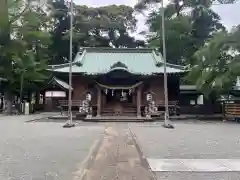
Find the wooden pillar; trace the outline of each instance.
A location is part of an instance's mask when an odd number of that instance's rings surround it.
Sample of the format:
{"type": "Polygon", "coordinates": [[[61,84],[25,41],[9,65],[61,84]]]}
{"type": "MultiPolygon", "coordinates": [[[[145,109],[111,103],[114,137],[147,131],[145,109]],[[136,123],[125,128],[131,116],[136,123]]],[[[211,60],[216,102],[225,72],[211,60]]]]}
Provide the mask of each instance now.
{"type": "Polygon", "coordinates": [[[101,116],[101,90],[98,86],[97,91],[97,116],[101,116]]]}
{"type": "Polygon", "coordinates": [[[137,89],[137,116],[140,117],[141,117],[141,89],[139,86],[137,89]]]}

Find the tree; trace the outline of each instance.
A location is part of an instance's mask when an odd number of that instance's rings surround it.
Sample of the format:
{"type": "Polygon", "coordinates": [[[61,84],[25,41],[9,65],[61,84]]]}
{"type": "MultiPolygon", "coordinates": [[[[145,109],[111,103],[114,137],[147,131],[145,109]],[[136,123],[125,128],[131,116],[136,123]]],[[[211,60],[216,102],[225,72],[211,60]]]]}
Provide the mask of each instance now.
{"type": "Polygon", "coordinates": [[[238,30],[229,34],[225,31],[216,33],[211,40],[200,49],[194,54],[195,62],[191,69],[189,75],[188,73],[187,79],[196,84],[198,89],[200,90],[207,96],[213,92],[219,94],[226,91],[230,90],[235,83],[237,78],[240,74],[240,57],[239,52],[240,42],[237,38],[240,33],[239,28],[238,30]]]}
{"type": "MultiPolygon", "coordinates": [[[[211,10],[211,5],[216,2],[211,0],[203,1],[194,0],[194,1],[187,0],[183,1],[177,0],[171,0],[169,4],[165,8],[166,39],[167,53],[167,60],[173,63],[192,64],[192,55],[200,48],[210,39],[212,38],[212,34],[217,31],[224,30],[224,26],[220,22],[220,17],[216,13],[211,10]]],[[[162,48],[161,36],[161,7],[159,11],[154,11],[151,13],[147,22],[150,28],[150,34],[154,34],[149,37],[150,45],[152,45],[162,48]]],[[[134,8],[138,11],[147,10],[149,4],[155,4],[161,2],[158,0],[140,0],[134,8]]],[[[219,0],[218,3],[234,3],[234,0],[224,1],[219,0]]]]}
{"type": "MultiPolygon", "coordinates": [[[[133,36],[132,38],[129,34],[130,31],[134,31],[136,27],[136,20],[133,14],[134,10],[132,7],[127,6],[123,5],[119,6],[113,5],[93,8],[91,7],[76,5],[74,5],[73,40],[73,50],[74,56],[78,51],[79,46],[88,47],[137,47],[145,45],[144,41],[137,41],[133,36]]],[[[69,4],[62,0],[57,0],[49,3],[51,14],[51,18],[53,21],[54,26],[51,32],[52,38],[53,43],[51,48],[53,52],[54,56],[53,64],[63,63],[68,61],[69,53],[69,26],[70,26],[68,10],[69,4]]]]}
{"type": "Polygon", "coordinates": [[[38,18],[37,13],[35,17],[33,14],[29,15],[28,13],[31,13],[31,4],[27,3],[27,4],[20,0],[6,0],[1,2],[1,7],[3,10],[3,12],[1,8],[0,31],[0,75],[8,80],[7,81],[4,86],[5,94],[4,92],[7,108],[7,113],[11,113],[12,103],[12,94],[20,84],[22,74],[24,73],[26,81],[31,83],[37,80],[41,80],[44,76],[42,74],[43,70],[46,68],[45,61],[42,61],[39,56],[38,61],[36,55],[40,52],[38,47],[42,47],[40,45],[42,34],[40,30],[34,28],[33,24],[29,22],[35,22],[30,18],[38,18]],[[29,42],[33,42],[30,44],[29,42]]]}
{"type": "MultiPolygon", "coordinates": [[[[196,5],[201,4],[205,5],[210,6],[214,4],[232,4],[236,2],[238,0],[170,0],[170,3],[173,4],[177,14],[181,14],[179,13],[185,8],[187,8],[192,7],[196,5]]],[[[140,10],[148,9],[149,7],[149,5],[156,5],[156,4],[161,2],[161,0],[141,0],[135,5],[135,9],[140,10]]]]}
{"type": "MultiPolygon", "coordinates": [[[[191,25],[190,17],[185,15],[178,16],[174,18],[172,18],[172,13],[170,7],[168,10],[168,7],[166,12],[165,21],[165,26],[167,30],[168,31],[165,31],[167,49],[167,60],[169,63],[178,64],[184,65],[187,62],[185,60],[189,58],[189,45],[190,45],[192,40],[191,33],[192,28],[191,25]]],[[[152,13],[149,18],[147,22],[149,25],[150,32],[154,33],[149,35],[148,37],[149,41],[149,45],[152,47],[160,48],[161,51],[162,49],[162,39],[161,16],[161,12],[156,12],[158,13],[152,13]]]]}
{"type": "Polygon", "coordinates": [[[214,2],[210,1],[203,1],[203,4],[200,0],[199,2],[195,3],[192,4],[193,9],[191,14],[192,28],[192,33],[191,31],[192,36],[192,40],[191,44],[193,44],[192,48],[192,52],[196,51],[205,44],[205,42],[212,38],[212,34],[218,31],[226,30],[225,29],[225,28],[220,22],[220,16],[211,9],[211,4],[214,2]]]}
{"type": "Polygon", "coordinates": [[[51,21],[52,27],[50,30],[52,43],[50,47],[51,52],[52,54],[52,58],[50,62],[52,64],[60,64],[68,61],[69,53],[69,40],[65,38],[64,37],[66,32],[68,32],[70,27],[70,25],[69,6],[65,0],[58,0],[54,1],[48,1],[48,9],[50,13],[49,17],[51,21]]]}
{"type": "Polygon", "coordinates": [[[19,39],[23,38],[21,39],[27,44],[27,48],[35,52],[36,60],[39,61],[43,60],[48,61],[50,60],[50,54],[49,47],[51,44],[50,33],[48,32],[49,24],[46,22],[49,22],[49,19],[47,15],[43,10],[42,7],[36,6],[31,5],[31,8],[24,14],[20,20],[21,22],[21,27],[19,28],[18,35],[20,35],[19,39]]]}

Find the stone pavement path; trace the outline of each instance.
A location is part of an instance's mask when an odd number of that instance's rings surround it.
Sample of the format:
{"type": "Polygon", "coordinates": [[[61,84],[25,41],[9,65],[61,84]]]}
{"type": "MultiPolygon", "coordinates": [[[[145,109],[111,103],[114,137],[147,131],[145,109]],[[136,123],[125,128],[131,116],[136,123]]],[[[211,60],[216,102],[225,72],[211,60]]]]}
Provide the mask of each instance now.
{"type": "Polygon", "coordinates": [[[105,134],[101,144],[95,158],[92,163],[90,168],[85,170],[84,180],[151,180],[155,179],[154,175],[149,169],[142,161],[141,155],[136,146],[136,144],[128,127],[127,126],[121,127],[123,126],[107,126],[105,130],[105,134]]]}

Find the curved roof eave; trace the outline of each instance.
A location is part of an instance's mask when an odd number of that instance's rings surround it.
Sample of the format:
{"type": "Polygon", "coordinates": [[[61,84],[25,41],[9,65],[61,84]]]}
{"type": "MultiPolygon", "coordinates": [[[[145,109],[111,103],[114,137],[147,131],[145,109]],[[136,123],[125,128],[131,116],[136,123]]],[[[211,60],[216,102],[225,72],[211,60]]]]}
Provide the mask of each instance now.
{"type": "MultiPolygon", "coordinates": [[[[62,89],[66,90],[70,88],[70,86],[68,83],[62,80],[57,78],[54,76],[53,76],[44,87],[41,88],[44,89],[46,88],[53,83],[56,83],[58,87],[60,87],[62,89]]],[[[73,91],[73,87],[71,87],[71,88],[73,91]]]]}
{"type": "MultiPolygon", "coordinates": [[[[74,59],[72,63],[72,65],[82,66],[82,62],[84,55],[85,57],[86,51],[85,49],[82,53],[81,55],[80,52],[78,52],[74,59]]],[[[53,69],[57,69],[66,67],[70,66],[70,63],[62,63],[64,64],[50,65],[49,64],[50,69],[46,69],[52,71],[53,69]]]]}
{"type": "MultiPolygon", "coordinates": [[[[153,59],[155,60],[156,66],[158,66],[158,64],[162,64],[160,65],[164,64],[164,60],[162,55],[160,52],[158,56],[156,53],[156,50],[152,50],[153,59]]],[[[184,69],[187,67],[185,66],[179,65],[168,63],[166,63],[167,66],[180,69],[184,69]]]]}

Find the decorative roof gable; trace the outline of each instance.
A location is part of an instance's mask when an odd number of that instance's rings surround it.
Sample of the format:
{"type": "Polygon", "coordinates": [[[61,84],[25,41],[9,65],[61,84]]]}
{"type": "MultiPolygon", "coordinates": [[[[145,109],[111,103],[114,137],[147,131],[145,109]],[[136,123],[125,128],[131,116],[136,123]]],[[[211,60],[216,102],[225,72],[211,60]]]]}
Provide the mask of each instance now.
{"type": "Polygon", "coordinates": [[[110,67],[110,69],[119,68],[123,68],[128,69],[128,67],[123,63],[119,61],[115,63],[110,67]]]}
{"type": "MultiPolygon", "coordinates": [[[[52,78],[44,88],[46,88],[50,86],[56,86],[61,88],[65,90],[68,90],[70,87],[68,83],[55,77],[52,77],[52,78]]],[[[72,89],[73,91],[73,88],[72,89]]]]}

